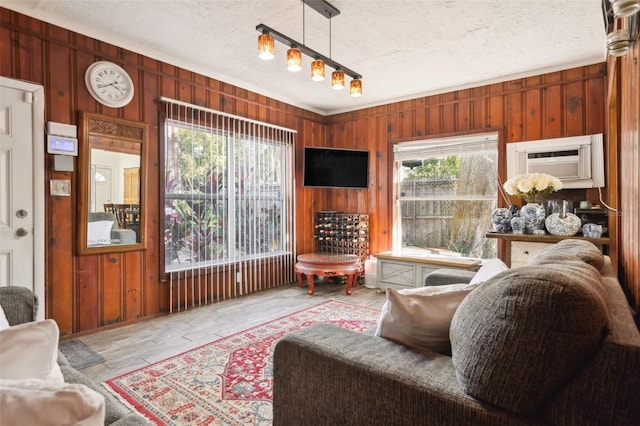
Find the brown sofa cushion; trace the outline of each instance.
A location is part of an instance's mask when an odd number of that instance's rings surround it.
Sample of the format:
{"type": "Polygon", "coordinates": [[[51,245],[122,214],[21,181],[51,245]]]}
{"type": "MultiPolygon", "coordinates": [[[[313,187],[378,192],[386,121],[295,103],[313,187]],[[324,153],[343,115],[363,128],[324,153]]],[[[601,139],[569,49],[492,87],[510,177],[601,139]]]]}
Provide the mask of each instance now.
{"type": "Polygon", "coordinates": [[[606,332],[608,313],[598,288],[599,273],[589,265],[572,262],[568,264],[526,266],[501,273],[472,292],[463,300],[453,318],[450,333],[453,361],[458,382],[467,394],[515,413],[526,415],[535,414],[559,387],[593,356],[601,343],[606,332]]]}

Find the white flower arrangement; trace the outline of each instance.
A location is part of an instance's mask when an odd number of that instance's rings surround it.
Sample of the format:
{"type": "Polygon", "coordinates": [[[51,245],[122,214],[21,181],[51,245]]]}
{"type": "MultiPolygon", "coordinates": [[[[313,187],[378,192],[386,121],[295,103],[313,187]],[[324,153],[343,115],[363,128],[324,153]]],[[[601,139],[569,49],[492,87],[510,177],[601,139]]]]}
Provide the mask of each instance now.
{"type": "Polygon", "coordinates": [[[506,181],[503,186],[504,190],[510,195],[519,197],[520,198],[533,198],[545,195],[560,190],[563,186],[561,181],[554,176],[542,173],[530,173],[516,176],[506,181]]]}

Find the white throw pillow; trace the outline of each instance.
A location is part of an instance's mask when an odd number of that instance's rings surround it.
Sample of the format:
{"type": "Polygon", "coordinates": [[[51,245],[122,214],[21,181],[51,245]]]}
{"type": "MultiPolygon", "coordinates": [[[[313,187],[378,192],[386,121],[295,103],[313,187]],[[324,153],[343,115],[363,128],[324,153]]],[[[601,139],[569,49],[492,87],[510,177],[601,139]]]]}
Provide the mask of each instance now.
{"type": "Polygon", "coordinates": [[[387,300],[382,308],[375,335],[386,338],[407,346],[419,349],[427,349],[438,353],[449,354],[451,350],[449,335],[449,329],[454,314],[458,306],[465,296],[480,284],[452,284],[441,286],[430,286],[411,289],[396,290],[392,288],[387,288],[387,300]]]}
{"type": "Polygon", "coordinates": [[[2,330],[10,327],[10,326],[7,319],[5,314],[4,311],[0,305],[0,330],[2,330]]]}
{"type": "Polygon", "coordinates": [[[0,331],[0,379],[18,380],[29,379],[39,379],[60,382],[64,381],[63,375],[57,363],[58,353],[59,330],[55,321],[51,319],[41,321],[19,324],[0,331]]]}
{"type": "Polygon", "coordinates": [[[501,272],[509,269],[507,265],[499,258],[495,258],[487,261],[483,265],[474,276],[468,284],[475,284],[480,283],[486,281],[491,278],[495,275],[501,272]]]}
{"type": "Polygon", "coordinates": [[[13,380],[0,380],[0,423],[4,425],[20,425],[57,426],[61,425],[94,426],[103,425],[105,417],[105,405],[104,396],[82,384],[56,383],[35,379],[21,381],[13,380]]]}
{"type": "Polygon", "coordinates": [[[113,226],[114,222],[112,221],[97,221],[93,222],[88,222],[88,232],[87,243],[88,245],[111,244],[111,230],[113,226]]]}

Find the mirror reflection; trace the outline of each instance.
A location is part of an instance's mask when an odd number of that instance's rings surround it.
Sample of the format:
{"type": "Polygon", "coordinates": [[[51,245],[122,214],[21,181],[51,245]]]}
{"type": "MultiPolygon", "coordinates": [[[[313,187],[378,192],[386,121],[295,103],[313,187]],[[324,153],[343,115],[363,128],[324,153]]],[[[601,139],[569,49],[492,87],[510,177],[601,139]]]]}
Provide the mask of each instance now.
{"type": "MultiPolygon", "coordinates": [[[[140,154],[136,154],[96,148],[91,148],[90,157],[91,170],[89,176],[90,180],[89,185],[90,193],[87,238],[87,246],[92,247],[117,244],[135,244],[140,242],[139,230],[140,226],[140,154]]],[[[133,147],[134,151],[140,147],[133,147]]]]}

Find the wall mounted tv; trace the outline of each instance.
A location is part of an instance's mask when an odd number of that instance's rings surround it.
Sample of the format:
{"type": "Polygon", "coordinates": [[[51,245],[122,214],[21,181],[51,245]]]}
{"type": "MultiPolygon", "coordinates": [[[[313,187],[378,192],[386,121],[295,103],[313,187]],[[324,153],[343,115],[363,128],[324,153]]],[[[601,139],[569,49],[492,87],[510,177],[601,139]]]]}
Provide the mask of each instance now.
{"type": "Polygon", "coordinates": [[[304,174],[303,176],[304,186],[315,187],[346,188],[367,188],[368,184],[369,152],[364,150],[338,149],[330,148],[304,147],[304,174]]]}

